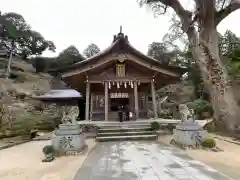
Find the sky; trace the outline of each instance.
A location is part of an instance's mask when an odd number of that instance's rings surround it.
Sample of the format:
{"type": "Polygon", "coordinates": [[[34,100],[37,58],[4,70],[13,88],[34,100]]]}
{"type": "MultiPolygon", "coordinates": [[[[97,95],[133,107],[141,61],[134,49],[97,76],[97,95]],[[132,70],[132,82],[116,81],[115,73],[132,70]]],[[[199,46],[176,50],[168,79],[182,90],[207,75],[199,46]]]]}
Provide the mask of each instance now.
{"type": "MultiPolygon", "coordinates": [[[[148,8],[140,8],[136,0],[37,0],[1,0],[1,9],[2,13],[9,12],[16,12],[22,15],[32,28],[33,29],[39,32],[48,40],[52,40],[55,44],[57,48],[56,53],[44,52],[43,56],[57,56],[59,52],[71,45],[75,45],[79,49],[80,53],[91,43],[95,43],[102,50],[108,47],[111,43],[113,39],[113,35],[117,34],[122,26],[123,33],[127,35],[131,44],[137,49],[144,53],[147,53],[148,45],[155,41],[161,42],[163,36],[169,31],[170,23],[170,13],[154,18],[153,14],[148,8]]],[[[219,32],[223,33],[228,29],[240,36],[240,24],[238,19],[240,16],[240,10],[227,17],[218,27],[219,32]]]]}

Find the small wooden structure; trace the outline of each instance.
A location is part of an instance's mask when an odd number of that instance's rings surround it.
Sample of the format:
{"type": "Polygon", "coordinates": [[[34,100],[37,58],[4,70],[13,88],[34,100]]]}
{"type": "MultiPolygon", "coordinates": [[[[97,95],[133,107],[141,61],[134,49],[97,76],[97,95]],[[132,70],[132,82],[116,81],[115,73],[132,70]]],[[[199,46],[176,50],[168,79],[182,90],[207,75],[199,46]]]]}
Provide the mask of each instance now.
{"type": "Polygon", "coordinates": [[[72,88],[82,93],[86,97],[85,120],[116,120],[117,113],[116,113],[118,105],[128,106],[131,112],[135,114],[136,119],[143,118],[147,118],[148,104],[148,94],[151,93],[154,116],[156,119],[158,116],[155,89],[158,89],[168,84],[177,82],[185,71],[178,67],[163,66],[159,61],[145,55],[137,50],[129,42],[128,37],[121,32],[116,35],[114,35],[113,42],[107,49],[92,57],[70,66],[64,69],[59,70],[62,74],[62,80],[72,88]]]}
{"type": "Polygon", "coordinates": [[[47,103],[58,103],[63,104],[61,103],[73,104],[77,104],[79,99],[83,98],[82,97],[82,95],[77,91],[73,89],[55,89],[48,92],[43,95],[33,97],[33,98],[41,101],[47,103]]]}

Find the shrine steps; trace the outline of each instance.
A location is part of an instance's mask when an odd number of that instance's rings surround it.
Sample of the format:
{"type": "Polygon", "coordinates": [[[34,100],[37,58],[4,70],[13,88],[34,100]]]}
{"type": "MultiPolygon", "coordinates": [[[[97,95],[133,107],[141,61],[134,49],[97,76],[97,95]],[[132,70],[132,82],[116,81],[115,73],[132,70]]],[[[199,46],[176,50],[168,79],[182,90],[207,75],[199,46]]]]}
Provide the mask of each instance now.
{"type": "Polygon", "coordinates": [[[120,141],[135,140],[155,140],[157,139],[157,135],[135,135],[133,136],[111,136],[107,137],[107,136],[102,137],[98,137],[97,136],[96,141],[102,142],[111,141],[120,141]]]}
{"type": "Polygon", "coordinates": [[[155,133],[154,131],[142,131],[136,132],[138,131],[134,132],[134,131],[132,132],[108,132],[98,133],[98,137],[101,137],[108,136],[106,137],[111,136],[120,136],[135,135],[151,135],[155,133]]]}
{"type": "Polygon", "coordinates": [[[114,128],[118,129],[122,127],[125,127],[132,128],[130,127],[142,129],[150,128],[150,125],[148,124],[134,123],[136,124],[125,124],[121,125],[117,124],[106,124],[102,126],[98,126],[101,127],[104,129],[110,129],[114,128]]]}
{"type": "Polygon", "coordinates": [[[111,127],[105,128],[105,127],[103,128],[99,128],[98,131],[99,133],[108,132],[122,132],[122,133],[126,132],[130,132],[143,131],[149,131],[152,129],[149,127],[111,127]]]}
{"type": "Polygon", "coordinates": [[[155,131],[152,131],[149,125],[143,125],[137,126],[134,124],[129,125],[123,124],[125,125],[114,126],[110,126],[104,127],[106,126],[100,126],[97,132],[96,139],[96,141],[102,142],[107,141],[117,141],[136,140],[156,140],[158,136],[157,135],[155,131]]]}

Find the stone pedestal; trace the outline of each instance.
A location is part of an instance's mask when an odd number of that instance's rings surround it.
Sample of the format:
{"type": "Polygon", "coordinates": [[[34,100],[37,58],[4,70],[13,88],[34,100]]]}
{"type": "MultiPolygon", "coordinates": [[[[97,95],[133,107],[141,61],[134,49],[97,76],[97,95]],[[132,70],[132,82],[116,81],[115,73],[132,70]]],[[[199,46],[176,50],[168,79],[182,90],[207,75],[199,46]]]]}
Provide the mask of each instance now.
{"type": "Polygon", "coordinates": [[[208,133],[204,130],[202,128],[199,124],[193,121],[185,121],[176,126],[176,129],[173,130],[174,135],[174,139],[175,143],[176,143],[183,146],[191,146],[195,147],[201,145],[202,140],[203,141],[207,134],[208,133]]]}
{"type": "Polygon", "coordinates": [[[52,138],[52,144],[56,152],[65,152],[63,153],[72,152],[79,152],[83,150],[83,149],[86,145],[82,127],[78,124],[60,124],[59,129],[57,130],[55,130],[55,132],[52,138]]]}

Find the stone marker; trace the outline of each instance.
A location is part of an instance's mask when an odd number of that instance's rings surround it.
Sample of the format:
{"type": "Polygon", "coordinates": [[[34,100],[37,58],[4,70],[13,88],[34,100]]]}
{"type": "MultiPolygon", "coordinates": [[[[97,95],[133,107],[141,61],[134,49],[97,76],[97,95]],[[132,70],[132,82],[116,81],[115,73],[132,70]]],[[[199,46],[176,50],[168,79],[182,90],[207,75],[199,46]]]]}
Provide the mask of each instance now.
{"type": "Polygon", "coordinates": [[[68,113],[63,113],[65,114],[62,120],[65,123],[59,125],[59,129],[55,130],[54,134],[52,138],[52,144],[55,150],[58,154],[63,154],[65,155],[70,153],[68,152],[74,152],[78,153],[82,151],[86,145],[82,126],[78,124],[76,120],[78,113],[78,109],[77,107],[73,107],[70,109],[68,109],[68,113]]]}

